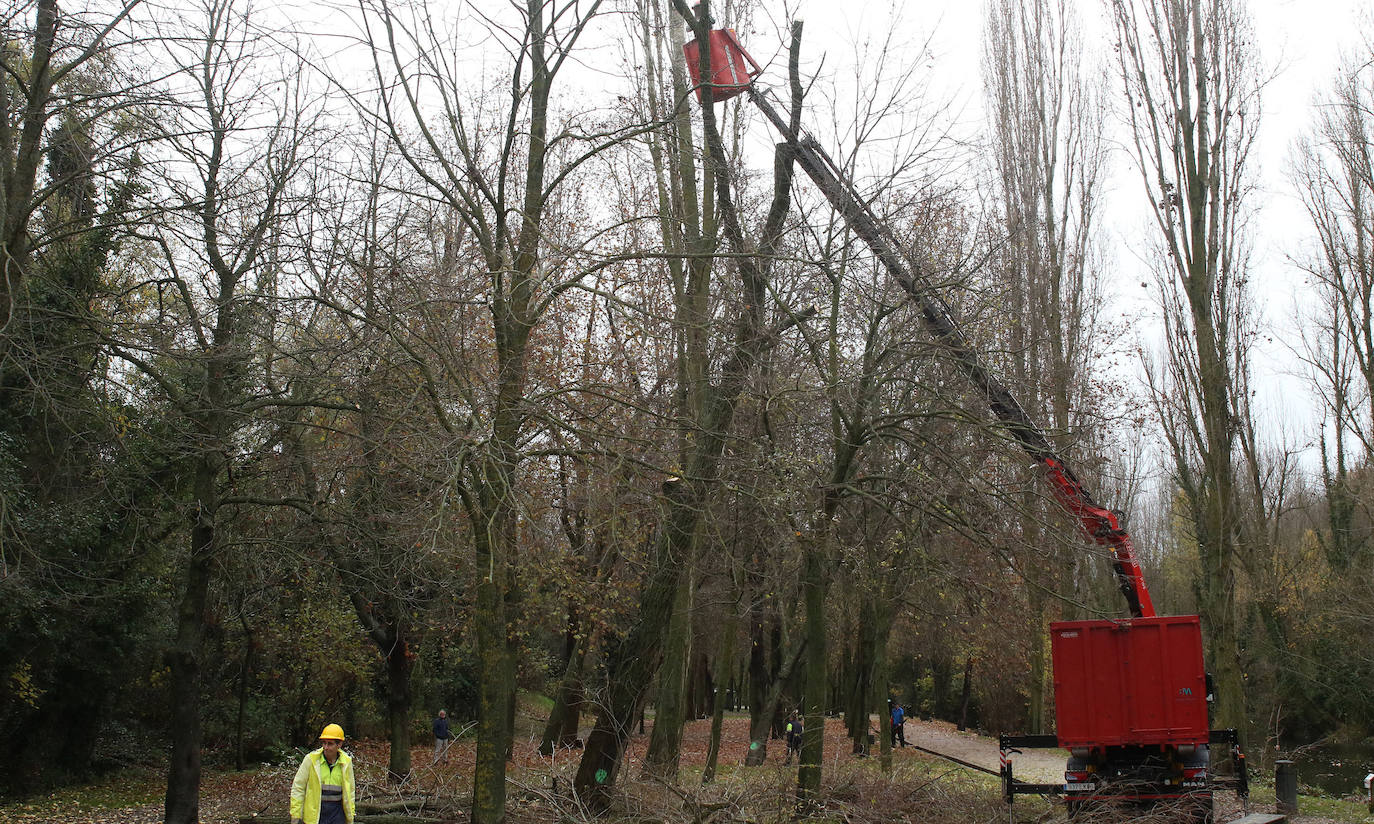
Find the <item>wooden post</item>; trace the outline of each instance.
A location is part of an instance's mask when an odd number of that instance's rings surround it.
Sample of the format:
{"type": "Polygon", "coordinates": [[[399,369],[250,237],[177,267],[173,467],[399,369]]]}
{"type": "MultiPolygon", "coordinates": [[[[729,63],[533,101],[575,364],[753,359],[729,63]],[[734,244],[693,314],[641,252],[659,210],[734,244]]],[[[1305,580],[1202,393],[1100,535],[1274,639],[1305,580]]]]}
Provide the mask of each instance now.
{"type": "Polygon", "coordinates": [[[1285,760],[1275,761],[1275,777],[1276,813],[1290,815],[1296,815],[1298,811],[1298,802],[1297,785],[1298,775],[1296,765],[1293,761],[1285,760]]]}

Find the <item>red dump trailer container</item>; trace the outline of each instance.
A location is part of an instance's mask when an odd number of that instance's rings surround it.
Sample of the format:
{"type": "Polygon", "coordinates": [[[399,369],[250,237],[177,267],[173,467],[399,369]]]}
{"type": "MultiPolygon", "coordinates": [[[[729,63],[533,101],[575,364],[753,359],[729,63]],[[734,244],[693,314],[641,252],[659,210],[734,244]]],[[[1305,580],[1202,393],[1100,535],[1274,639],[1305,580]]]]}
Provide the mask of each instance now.
{"type": "Polygon", "coordinates": [[[1145,618],[1059,622],[1051,624],[1051,634],[1058,745],[1070,750],[1086,748],[1096,750],[1112,746],[1203,745],[1209,741],[1208,706],[1199,616],[1166,616],[1145,618]]]}
{"type": "Polygon", "coordinates": [[[1016,794],[1036,793],[1062,796],[1071,813],[1100,804],[1170,805],[1168,815],[1192,821],[1211,823],[1214,788],[1232,786],[1240,797],[1248,796],[1245,762],[1234,730],[1209,730],[1207,688],[1199,616],[1154,616],[1146,618],[1061,622],[1050,624],[1057,728],[1055,735],[1001,735],[1003,791],[1009,802],[1016,794]],[[1024,747],[1062,747],[1070,752],[1062,784],[1026,783],[1014,778],[1012,757],[1024,747]],[[1218,781],[1209,768],[1212,744],[1229,744],[1234,776],[1218,781]]]}

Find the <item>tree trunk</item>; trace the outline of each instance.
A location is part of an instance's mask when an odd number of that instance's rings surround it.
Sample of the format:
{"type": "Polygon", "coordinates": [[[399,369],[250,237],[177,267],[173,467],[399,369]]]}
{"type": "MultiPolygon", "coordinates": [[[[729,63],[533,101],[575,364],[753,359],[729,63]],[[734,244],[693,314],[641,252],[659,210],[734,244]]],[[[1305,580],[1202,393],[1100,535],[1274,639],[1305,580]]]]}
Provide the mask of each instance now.
{"type": "Polygon", "coordinates": [[[888,598],[880,598],[875,607],[875,618],[874,677],[875,687],[874,702],[880,715],[886,716],[880,719],[880,745],[881,769],[885,775],[892,776],[892,764],[891,689],[889,684],[890,670],[888,648],[892,622],[892,601],[888,598]]]}
{"type": "Polygon", "coordinates": [[[252,670],[252,663],[255,639],[246,617],[241,613],[240,619],[244,630],[244,647],[243,661],[240,669],[237,696],[237,707],[235,725],[235,765],[237,771],[245,770],[244,732],[246,709],[249,693],[249,680],[252,670]]]}
{"type": "Polygon", "coordinates": [[[673,481],[665,484],[665,524],[659,539],[653,568],[641,600],[639,619],[625,637],[608,645],[606,690],[599,702],[601,710],[586,742],[575,780],[575,791],[590,809],[601,813],[609,807],[611,790],[617,777],[636,714],[641,710],[645,691],[659,666],[665,630],[670,624],[683,566],[676,560],[687,556],[700,507],[689,482],[673,481]]]}
{"type": "Polygon", "coordinates": [[[1207,440],[1203,453],[1206,475],[1203,494],[1202,522],[1197,525],[1202,573],[1199,609],[1207,633],[1208,659],[1217,686],[1214,718],[1219,725],[1243,730],[1246,725],[1244,679],[1242,671],[1235,604],[1235,579],[1239,542],[1238,503],[1235,495],[1232,412],[1227,368],[1216,347],[1220,344],[1213,331],[1209,300],[1193,312],[1196,332],[1201,386],[1203,425],[1207,440]]]}
{"type": "Polygon", "coordinates": [[[171,737],[168,779],[164,810],[165,824],[199,824],[198,798],[201,769],[201,658],[213,561],[217,548],[216,524],[218,467],[213,458],[203,457],[197,462],[193,484],[196,497],[196,508],[191,529],[191,548],[184,572],[184,588],[177,614],[177,632],[170,658],[171,704],[169,718],[171,737]]]}
{"type": "Polygon", "coordinates": [[[403,634],[397,629],[392,645],[386,653],[386,665],[388,692],[386,701],[387,705],[390,748],[388,780],[394,783],[402,782],[409,776],[411,769],[411,754],[409,725],[411,702],[411,678],[413,659],[403,634]]]}
{"type": "Polygon", "coordinates": [[[717,698],[724,699],[724,694],[717,695],[718,691],[707,654],[703,651],[696,651],[692,656],[692,660],[687,681],[687,692],[686,701],[687,713],[685,717],[689,720],[698,720],[713,715],[717,698]]]}
{"type": "Polygon", "coordinates": [[[1028,714],[1026,728],[1031,734],[1041,734],[1045,732],[1045,689],[1049,673],[1046,659],[1047,629],[1044,615],[1045,600],[1040,586],[1032,585],[1028,591],[1029,607],[1027,619],[1029,623],[1030,635],[1028,697],[1028,714]]]}
{"type": "Polygon", "coordinates": [[[691,639],[691,618],[693,583],[689,565],[687,573],[683,575],[679,584],[670,625],[664,647],[664,660],[659,672],[659,685],[655,720],[644,762],[645,773],[670,782],[675,781],[678,773],[685,706],[685,690],[691,639]]]}
{"type": "MultiPolygon", "coordinates": [[[[703,784],[712,782],[715,776],[720,749],[724,712],[729,699],[729,689],[723,693],[717,690],[714,696],[710,742],[702,779],[703,784]]],[[[734,660],[736,640],[739,629],[732,620],[727,626],[717,661],[717,673],[723,673],[729,671],[734,660]]]]}
{"type": "Polygon", "coordinates": [[[807,655],[804,729],[797,785],[797,798],[800,805],[808,807],[819,799],[824,751],[824,731],[827,673],[827,646],[825,618],[827,547],[823,540],[805,541],[804,552],[803,588],[806,619],[806,637],[807,655]]]}
{"type": "Polygon", "coordinates": [[[863,751],[859,745],[860,712],[854,701],[857,683],[860,679],[859,669],[860,649],[862,642],[860,638],[861,626],[856,627],[848,617],[842,631],[842,638],[847,639],[838,651],[839,661],[837,667],[836,682],[837,701],[845,724],[846,736],[851,740],[852,754],[859,754],[863,751]]]}
{"type": "Polygon", "coordinates": [[[765,632],[760,601],[756,599],[751,611],[751,645],[748,666],[749,679],[748,688],[750,716],[751,743],[745,762],[748,767],[762,764],[766,758],[767,746],[773,722],[774,710],[768,706],[767,695],[775,679],[775,673],[770,674],[768,670],[770,635],[765,632]]]}
{"type": "Polygon", "coordinates": [[[875,608],[872,597],[864,597],[859,609],[859,626],[855,638],[849,685],[850,693],[847,702],[847,716],[852,714],[851,735],[854,753],[868,754],[869,750],[868,737],[871,733],[870,702],[874,694],[874,666],[875,662],[876,622],[875,608]]]}
{"type": "MultiPolygon", "coordinates": [[[[511,733],[507,725],[509,694],[513,687],[504,676],[509,672],[505,600],[505,560],[496,561],[489,550],[478,553],[478,568],[488,571],[477,587],[476,607],[474,616],[481,676],[478,693],[478,745],[474,773],[473,824],[503,824],[505,810],[505,771],[507,743],[511,733]]],[[[494,534],[489,540],[500,540],[494,534]]]]}
{"type": "Polygon", "coordinates": [[[936,718],[951,721],[957,721],[958,713],[953,701],[953,662],[947,650],[939,649],[932,657],[930,664],[932,683],[932,712],[936,718]]]}
{"type": "Polygon", "coordinates": [[[968,724],[968,718],[971,701],[971,682],[974,664],[973,657],[966,658],[957,728],[960,731],[966,731],[968,724]]]}
{"type": "MultiPolygon", "coordinates": [[[[508,633],[506,661],[508,670],[505,677],[506,683],[510,685],[506,698],[506,714],[505,719],[506,737],[505,760],[509,762],[514,760],[514,738],[517,710],[518,689],[516,685],[517,664],[516,653],[518,649],[517,640],[508,633]]],[[[507,607],[507,614],[520,614],[508,600],[507,607]]]]}
{"type": "MultiPolygon", "coordinates": [[[[577,737],[580,716],[581,682],[590,635],[583,635],[579,641],[574,633],[569,639],[572,645],[571,652],[565,666],[564,673],[556,692],[554,704],[545,727],[539,750],[542,755],[549,756],[558,748],[570,746],[577,737]]],[[[570,616],[570,622],[576,622],[575,616],[570,616]]]]}
{"type": "Polygon", "coordinates": [[[746,756],[745,766],[759,766],[766,762],[768,744],[774,725],[774,719],[785,714],[779,711],[778,706],[787,683],[791,680],[795,668],[807,646],[807,640],[804,636],[794,647],[780,666],[765,695],[759,699],[758,712],[751,715],[751,739],[748,752],[746,756]]]}

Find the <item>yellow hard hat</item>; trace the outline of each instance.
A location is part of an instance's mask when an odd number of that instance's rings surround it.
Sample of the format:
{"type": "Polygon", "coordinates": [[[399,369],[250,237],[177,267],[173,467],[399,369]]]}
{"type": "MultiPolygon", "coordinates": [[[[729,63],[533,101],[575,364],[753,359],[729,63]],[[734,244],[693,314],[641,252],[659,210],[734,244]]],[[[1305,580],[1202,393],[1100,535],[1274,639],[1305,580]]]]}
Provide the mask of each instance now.
{"type": "Polygon", "coordinates": [[[322,740],[329,739],[343,741],[345,737],[342,727],[337,724],[332,723],[325,726],[319,737],[322,740]]]}

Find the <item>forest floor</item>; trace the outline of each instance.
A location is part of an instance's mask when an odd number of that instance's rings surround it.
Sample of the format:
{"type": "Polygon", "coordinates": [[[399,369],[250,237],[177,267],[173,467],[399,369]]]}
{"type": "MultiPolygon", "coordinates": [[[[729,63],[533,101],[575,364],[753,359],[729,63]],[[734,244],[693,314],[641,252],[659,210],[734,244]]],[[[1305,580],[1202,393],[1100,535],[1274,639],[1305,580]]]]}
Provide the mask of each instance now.
{"type": "MultiPolygon", "coordinates": [[[[999,779],[908,747],[892,751],[892,775],[883,775],[878,757],[852,756],[841,720],[827,721],[824,800],[811,819],[842,824],[889,824],[893,821],[957,824],[1008,821],[1019,824],[1065,820],[1061,808],[1036,797],[1019,797],[1011,814],[1001,801],[999,779]]],[[[689,723],[685,730],[679,781],[673,785],[644,778],[641,761],[647,746],[646,736],[633,737],[621,781],[622,799],[607,820],[635,824],[760,824],[795,821],[795,767],[785,767],[782,742],[770,742],[765,766],[745,769],[741,765],[749,745],[747,717],[726,718],[716,780],[703,786],[701,779],[709,742],[710,720],[689,723]]],[[[466,824],[475,744],[462,738],[452,748],[447,762],[431,766],[432,747],[413,747],[411,778],[399,785],[385,782],[389,751],[384,742],[350,742],[358,777],[359,802],[387,803],[429,820],[466,824]]],[[[0,824],[155,824],[162,821],[163,770],[148,766],[128,769],[92,785],[0,805],[0,824]]],[[[576,770],[580,751],[563,751],[550,758],[539,757],[532,725],[525,725],[509,775],[508,820],[512,824],[547,824],[588,820],[564,792],[576,770]]],[[[201,785],[201,821],[207,824],[233,824],[252,816],[263,822],[284,820],[294,763],[236,771],[206,768],[201,785]]],[[[999,760],[996,739],[956,730],[946,723],[907,721],[906,738],[910,742],[995,771],[999,760]]],[[[1360,799],[1304,798],[1299,801],[1305,815],[1289,819],[1294,824],[1374,824],[1360,799]]],[[[1016,774],[1030,781],[1055,781],[1062,772],[1063,756],[1051,751],[1016,756],[1016,774]]],[[[1273,810],[1273,787],[1256,786],[1252,796],[1251,811],[1273,810]]],[[[1225,822],[1240,816],[1240,805],[1230,798],[1219,805],[1217,821],[1225,822]]],[[[1118,813],[1102,821],[1146,823],[1160,818],[1118,813]]]]}

